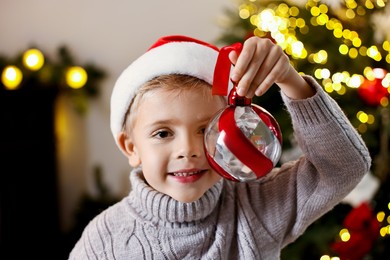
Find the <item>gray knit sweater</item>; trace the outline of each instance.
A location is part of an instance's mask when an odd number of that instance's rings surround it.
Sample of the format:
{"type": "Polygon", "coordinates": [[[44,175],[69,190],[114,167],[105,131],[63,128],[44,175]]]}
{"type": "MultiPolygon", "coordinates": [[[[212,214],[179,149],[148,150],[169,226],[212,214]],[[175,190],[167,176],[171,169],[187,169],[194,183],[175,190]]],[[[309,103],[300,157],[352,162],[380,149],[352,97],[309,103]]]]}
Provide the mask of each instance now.
{"type": "Polygon", "coordinates": [[[369,169],[371,161],[367,148],[360,137],[350,124],[334,100],[330,98],[311,77],[305,78],[317,91],[316,95],[305,100],[291,100],[283,95],[283,99],[291,116],[295,133],[304,154],[299,160],[283,164],[280,168],[275,168],[270,174],[256,182],[244,183],[231,182],[223,179],[206,192],[202,198],[192,203],[181,203],[164,194],[159,193],[146,184],[141,177],[142,173],[141,169],[135,169],[130,175],[132,190],[127,197],[110,207],[92,220],[85,229],[81,237],[70,254],[69,259],[117,259],[253,259],[262,259],[271,260],[280,258],[281,249],[301,235],[309,225],[336,205],[352,190],[369,169]]]}

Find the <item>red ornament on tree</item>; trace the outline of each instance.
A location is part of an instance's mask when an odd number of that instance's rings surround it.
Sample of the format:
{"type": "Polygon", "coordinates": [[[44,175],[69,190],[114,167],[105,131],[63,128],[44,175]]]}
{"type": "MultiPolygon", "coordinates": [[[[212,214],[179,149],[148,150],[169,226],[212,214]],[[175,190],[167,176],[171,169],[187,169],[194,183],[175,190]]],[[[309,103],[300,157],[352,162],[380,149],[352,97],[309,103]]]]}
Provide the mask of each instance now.
{"type": "MultiPolygon", "coordinates": [[[[206,155],[211,166],[216,171],[222,176],[230,180],[244,182],[255,180],[264,176],[270,172],[279,160],[282,148],[282,135],[278,123],[270,113],[263,108],[252,103],[250,98],[239,96],[236,92],[236,85],[229,93],[228,100],[229,105],[218,113],[210,122],[205,133],[205,145],[206,155]]],[[[241,51],[242,44],[235,44],[221,49],[217,62],[215,70],[213,86],[213,94],[222,95],[227,96],[228,87],[231,63],[228,57],[229,52],[233,50],[239,52],[241,51]]]]}
{"type": "Polygon", "coordinates": [[[380,105],[381,101],[381,99],[389,95],[388,89],[386,88],[382,85],[382,80],[385,78],[387,71],[381,68],[374,68],[373,72],[375,76],[374,80],[370,80],[366,79],[365,80],[362,85],[358,88],[358,92],[363,101],[372,106],[376,106],[380,105]]]}
{"type": "Polygon", "coordinates": [[[340,241],[336,242],[331,245],[332,249],[337,253],[338,253],[341,260],[362,260],[369,253],[372,248],[375,241],[379,235],[380,225],[377,219],[370,206],[366,203],[362,203],[361,205],[355,208],[348,214],[344,220],[343,224],[345,228],[347,228],[350,234],[350,238],[347,242],[340,241]]]}

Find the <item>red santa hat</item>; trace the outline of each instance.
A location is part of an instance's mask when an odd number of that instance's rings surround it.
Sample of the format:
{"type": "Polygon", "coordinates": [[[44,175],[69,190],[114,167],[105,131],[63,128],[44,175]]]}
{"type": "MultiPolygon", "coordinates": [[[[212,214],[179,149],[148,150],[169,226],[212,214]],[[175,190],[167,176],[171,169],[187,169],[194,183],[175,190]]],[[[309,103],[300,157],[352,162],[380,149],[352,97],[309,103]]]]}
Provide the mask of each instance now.
{"type": "Polygon", "coordinates": [[[122,127],[125,120],[125,115],[138,89],[146,82],[158,76],[173,74],[180,74],[193,76],[203,80],[211,85],[213,84],[214,71],[219,53],[219,49],[215,46],[199,40],[185,36],[177,35],[163,37],[159,39],[142,55],[127,67],[118,78],[113,89],[111,100],[111,110],[110,121],[111,130],[115,140],[117,141],[117,135],[122,131],[122,127]]]}

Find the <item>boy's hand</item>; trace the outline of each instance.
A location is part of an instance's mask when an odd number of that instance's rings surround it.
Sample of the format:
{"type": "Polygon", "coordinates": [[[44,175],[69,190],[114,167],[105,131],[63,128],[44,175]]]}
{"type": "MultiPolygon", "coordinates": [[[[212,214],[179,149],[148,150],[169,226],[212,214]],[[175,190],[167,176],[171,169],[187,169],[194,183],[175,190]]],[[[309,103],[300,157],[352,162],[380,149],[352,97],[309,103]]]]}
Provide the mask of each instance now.
{"type": "Polygon", "coordinates": [[[266,92],[271,87],[273,83],[276,83],[286,95],[293,99],[302,99],[312,96],[315,92],[290,64],[288,56],[284,53],[280,46],[275,44],[266,38],[260,38],[255,36],[246,40],[243,45],[243,48],[239,56],[234,51],[229,53],[229,57],[232,63],[235,64],[231,78],[233,82],[238,82],[237,91],[239,95],[251,98],[255,95],[260,96],[266,92]]]}

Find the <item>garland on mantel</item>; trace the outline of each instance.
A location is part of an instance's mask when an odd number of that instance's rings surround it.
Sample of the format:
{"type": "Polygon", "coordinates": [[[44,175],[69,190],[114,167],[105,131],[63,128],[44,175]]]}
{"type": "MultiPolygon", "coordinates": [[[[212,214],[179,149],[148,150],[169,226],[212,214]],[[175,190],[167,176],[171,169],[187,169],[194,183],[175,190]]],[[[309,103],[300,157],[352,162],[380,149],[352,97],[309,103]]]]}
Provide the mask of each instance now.
{"type": "Polygon", "coordinates": [[[75,109],[81,114],[87,113],[88,105],[88,99],[95,97],[99,95],[99,82],[104,78],[106,74],[101,68],[89,63],[82,65],[78,65],[70,53],[66,46],[60,46],[57,52],[57,59],[54,60],[44,55],[42,51],[34,47],[28,49],[17,55],[14,59],[0,56],[0,70],[1,76],[0,87],[0,91],[23,91],[29,88],[32,89],[51,88],[58,91],[59,94],[65,94],[70,95],[72,101],[75,109]]]}

